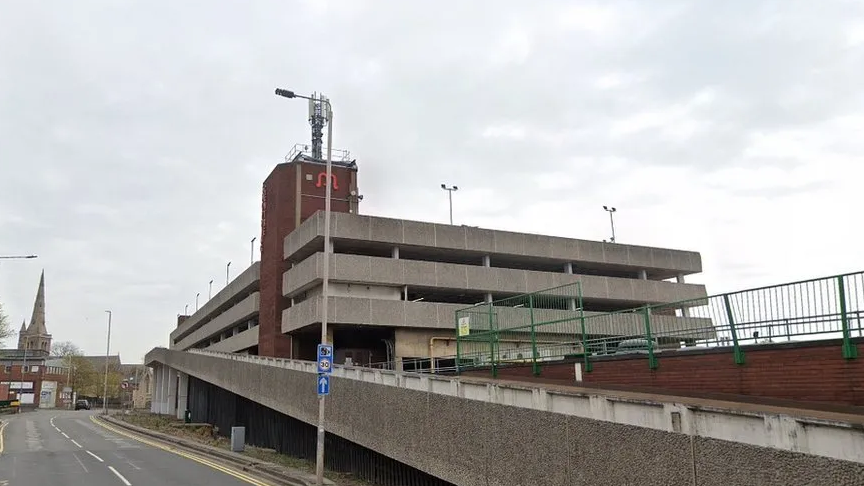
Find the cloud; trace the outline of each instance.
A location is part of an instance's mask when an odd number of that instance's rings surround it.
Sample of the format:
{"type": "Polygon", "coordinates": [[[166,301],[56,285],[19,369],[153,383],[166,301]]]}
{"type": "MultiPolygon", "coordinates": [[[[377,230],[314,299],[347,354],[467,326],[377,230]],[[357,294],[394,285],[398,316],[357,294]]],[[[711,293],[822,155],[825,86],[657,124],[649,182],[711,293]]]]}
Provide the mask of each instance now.
{"type": "Polygon", "coordinates": [[[328,93],[336,109],[334,144],[358,158],[364,213],[446,222],[448,201],[439,183],[457,184],[453,211],[457,223],[595,239],[609,238],[608,216],[600,206],[614,204],[618,241],[700,250],[706,271],[696,278],[715,292],[861,268],[857,216],[864,152],[860,134],[864,94],[859,88],[864,10],[860,2],[734,1],[497,2],[494,10],[478,3],[395,2],[387,5],[355,0],[288,2],[264,1],[241,6],[196,2],[115,2],[110,5],[82,0],[75,2],[8,3],[0,11],[0,163],[0,240],[2,253],[39,253],[39,260],[0,262],[0,298],[14,323],[29,315],[40,269],[46,267],[49,330],[59,339],[74,339],[90,353],[102,353],[105,309],[114,311],[115,343],[125,361],[137,361],[151,346],[165,344],[176,315],[214,280],[218,290],[228,261],[238,273],[249,259],[249,240],[260,232],[260,183],[295,143],[309,141],[305,104],[272,96],[274,86],[328,93]]]}

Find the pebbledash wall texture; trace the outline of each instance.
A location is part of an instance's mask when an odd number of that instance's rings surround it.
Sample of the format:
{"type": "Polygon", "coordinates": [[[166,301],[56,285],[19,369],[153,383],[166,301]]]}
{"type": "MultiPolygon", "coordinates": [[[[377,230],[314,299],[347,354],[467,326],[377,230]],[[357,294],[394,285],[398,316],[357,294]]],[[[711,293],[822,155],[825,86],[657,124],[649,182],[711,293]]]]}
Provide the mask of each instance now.
{"type": "MultiPolygon", "coordinates": [[[[292,357],[293,346],[291,337],[282,333],[281,317],[286,305],[282,290],[282,277],[290,265],[284,260],[284,240],[287,235],[316,212],[325,208],[326,175],[325,165],[311,161],[296,160],[277,165],[263,183],[262,206],[259,335],[258,353],[263,356],[282,357],[292,357]]],[[[351,190],[356,192],[357,180],[357,166],[334,165],[332,169],[333,179],[331,203],[331,210],[335,212],[351,212],[351,190]]]]}
{"type": "MultiPolygon", "coordinates": [[[[659,392],[665,390],[685,393],[741,395],[766,398],[857,406],[864,406],[864,358],[844,359],[842,355],[842,340],[778,343],[744,346],[745,364],[736,365],[730,348],[669,351],[658,353],[658,369],[650,369],[645,355],[621,356],[595,359],[592,372],[582,372],[582,384],[609,385],[640,388],[650,388],[659,392]]],[[[499,369],[498,378],[577,385],[575,362],[570,362],[543,366],[539,376],[533,376],[531,366],[504,366],[499,369]]],[[[489,370],[472,370],[465,375],[489,377],[489,370]]],[[[855,338],[855,345],[862,349],[863,338],[855,338]]]]}
{"type": "MultiPolygon", "coordinates": [[[[658,485],[717,486],[859,485],[864,483],[864,464],[699,436],[671,432],[539,410],[478,401],[338,377],[332,377],[332,394],[327,403],[327,431],[451,483],[464,486],[561,485],[658,485]]],[[[284,394],[284,390],[314,390],[316,374],[157,348],[147,354],[148,363],[162,363],[243,397],[251,397],[260,404],[310,424],[317,423],[317,398],[313,392],[284,394]]]]}

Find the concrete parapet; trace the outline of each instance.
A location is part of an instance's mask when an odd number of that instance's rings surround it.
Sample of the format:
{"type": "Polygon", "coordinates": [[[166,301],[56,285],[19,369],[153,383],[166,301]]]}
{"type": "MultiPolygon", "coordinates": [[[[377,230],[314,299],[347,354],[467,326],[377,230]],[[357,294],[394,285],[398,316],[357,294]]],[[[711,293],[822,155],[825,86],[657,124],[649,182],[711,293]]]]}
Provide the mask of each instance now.
{"type": "MultiPolygon", "coordinates": [[[[825,477],[828,484],[859,484],[864,475],[863,417],[652,394],[557,387],[343,367],[335,367],[327,410],[327,431],[458,485],[564,485],[575,484],[713,485],[758,484],[762,485],[817,484],[800,478],[825,477]]],[[[202,352],[188,353],[156,348],[146,355],[147,365],[162,363],[308,423],[316,422],[315,368],[312,362],[202,352]]]]}

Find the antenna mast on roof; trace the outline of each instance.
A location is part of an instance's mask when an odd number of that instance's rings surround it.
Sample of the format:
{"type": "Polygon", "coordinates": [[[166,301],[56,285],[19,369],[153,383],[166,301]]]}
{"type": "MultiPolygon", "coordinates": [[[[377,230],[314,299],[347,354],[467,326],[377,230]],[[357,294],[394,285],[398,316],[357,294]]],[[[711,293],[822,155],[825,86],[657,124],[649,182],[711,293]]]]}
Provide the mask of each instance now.
{"type": "Polygon", "coordinates": [[[312,157],[319,160],[323,160],[322,149],[323,128],[327,122],[327,118],[323,100],[327,99],[322,95],[313,93],[309,100],[309,122],[312,128],[312,157]]]}

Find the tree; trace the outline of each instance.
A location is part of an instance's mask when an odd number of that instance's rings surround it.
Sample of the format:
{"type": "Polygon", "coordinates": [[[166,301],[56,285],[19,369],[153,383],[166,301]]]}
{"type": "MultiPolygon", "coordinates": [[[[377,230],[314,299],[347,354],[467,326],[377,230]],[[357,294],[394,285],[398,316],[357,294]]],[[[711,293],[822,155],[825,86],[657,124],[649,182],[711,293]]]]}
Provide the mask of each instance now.
{"type": "Polygon", "coordinates": [[[3,342],[10,337],[14,336],[14,331],[12,327],[9,322],[8,318],[3,310],[2,302],[0,304],[0,346],[2,346],[3,342]]]}
{"type": "Polygon", "coordinates": [[[83,353],[80,347],[70,341],[60,341],[62,342],[53,343],[51,349],[51,355],[55,357],[69,358],[72,356],[83,356],[83,353]]]}

